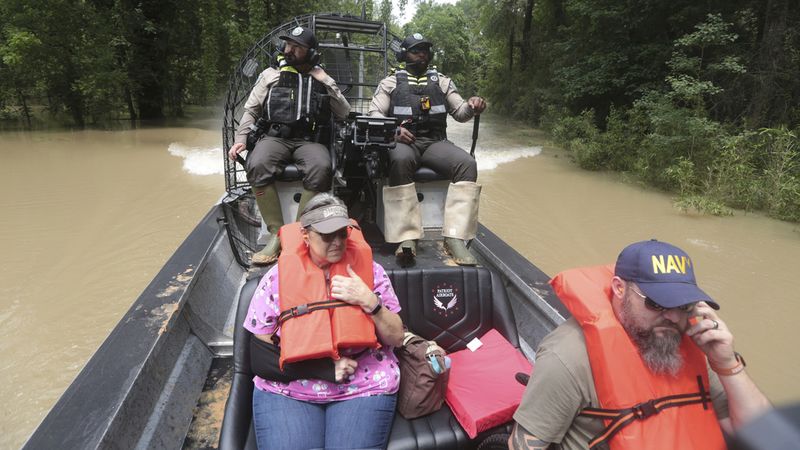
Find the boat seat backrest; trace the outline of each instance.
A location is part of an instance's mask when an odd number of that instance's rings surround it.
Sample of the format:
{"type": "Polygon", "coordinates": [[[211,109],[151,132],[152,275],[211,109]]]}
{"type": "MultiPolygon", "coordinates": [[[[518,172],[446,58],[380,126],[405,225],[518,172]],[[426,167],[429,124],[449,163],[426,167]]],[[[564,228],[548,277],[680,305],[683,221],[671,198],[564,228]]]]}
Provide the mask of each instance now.
{"type": "Polygon", "coordinates": [[[242,326],[246,318],[250,302],[261,277],[254,277],[246,282],[240,291],[234,327],[233,346],[233,373],[230,393],[226,404],[220,437],[219,449],[255,449],[256,445],[251,423],[252,419],[252,409],[253,375],[250,363],[250,341],[252,334],[242,326]]]}
{"type": "Polygon", "coordinates": [[[519,348],[519,342],[513,314],[505,288],[498,276],[485,268],[471,267],[442,267],[419,269],[392,269],[387,271],[402,308],[400,314],[406,327],[411,331],[427,339],[434,340],[448,352],[462,350],[473,338],[481,336],[493,328],[497,329],[514,347],[519,348]]]}

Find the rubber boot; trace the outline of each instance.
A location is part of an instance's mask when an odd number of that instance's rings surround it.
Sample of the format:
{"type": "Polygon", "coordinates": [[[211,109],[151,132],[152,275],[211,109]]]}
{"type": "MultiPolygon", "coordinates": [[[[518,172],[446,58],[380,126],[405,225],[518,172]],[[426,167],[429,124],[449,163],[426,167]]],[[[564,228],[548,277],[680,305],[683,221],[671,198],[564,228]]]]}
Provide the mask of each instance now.
{"type": "Polygon", "coordinates": [[[300,200],[299,201],[297,213],[296,217],[296,221],[299,221],[302,212],[309,200],[315,196],[318,193],[304,188],[301,194],[300,200]]]}
{"type": "Polygon", "coordinates": [[[281,249],[280,241],[278,235],[278,231],[283,224],[280,202],[276,188],[274,184],[261,187],[254,187],[253,190],[258,208],[270,234],[263,249],[253,255],[251,259],[251,264],[256,265],[267,265],[276,261],[281,249]]]}
{"type": "Polygon", "coordinates": [[[421,214],[415,184],[411,183],[405,185],[395,186],[383,186],[384,236],[387,243],[400,243],[395,253],[401,265],[409,265],[413,262],[416,255],[416,241],[422,237],[421,214]]]}
{"type": "Polygon", "coordinates": [[[398,258],[411,259],[413,260],[416,256],[416,252],[417,240],[408,240],[401,242],[395,252],[395,256],[398,258]]]}
{"type": "Polygon", "coordinates": [[[457,264],[471,266],[477,265],[477,261],[467,248],[466,241],[474,239],[477,232],[477,223],[479,202],[481,186],[474,182],[462,181],[449,185],[448,192],[445,203],[443,231],[444,243],[445,248],[457,264]]]}

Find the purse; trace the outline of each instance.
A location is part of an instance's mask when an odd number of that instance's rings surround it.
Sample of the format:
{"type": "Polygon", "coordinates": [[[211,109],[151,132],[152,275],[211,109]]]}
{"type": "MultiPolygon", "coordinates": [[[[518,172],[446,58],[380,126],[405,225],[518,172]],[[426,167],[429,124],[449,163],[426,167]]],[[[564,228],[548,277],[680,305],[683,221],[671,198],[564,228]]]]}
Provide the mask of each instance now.
{"type": "Polygon", "coordinates": [[[447,384],[449,377],[450,359],[446,356],[446,352],[433,341],[428,341],[410,332],[406,332],[404,336],[403,345],[396,349],[401,376],[397,400],[397,410],[405,419],[412,419],[432,413],[441,408],[444,403],[447,384]]]}

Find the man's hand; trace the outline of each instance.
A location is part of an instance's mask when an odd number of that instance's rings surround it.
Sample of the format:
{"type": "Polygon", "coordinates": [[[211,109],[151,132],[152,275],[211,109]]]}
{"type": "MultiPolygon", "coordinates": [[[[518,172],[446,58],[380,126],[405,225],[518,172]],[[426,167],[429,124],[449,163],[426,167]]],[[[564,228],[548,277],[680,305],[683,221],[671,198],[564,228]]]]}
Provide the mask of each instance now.
{"type": "Polygon", "coordinates": [[[366,312],[372,311],[376,306],[377,297],[352,268],[348,264],[347,269],[349,276],[335,275],[331,281],[331,296],[335,299],[343,301],[352,305],[360,306],[366,312]]]}
{"type": "Polygon", "coordinates": [[[698,302],[691,314],[695,316],[702,316],[702,320],[698,321],[687,330],[686,334],[691,337],[696,344],[706,355],[710,363],[713,367],[724,368],[734,367],[737,363],[733,346],[733,337],[726,325],[709,305],[704,302],[698,302]]]}
{"type": "Polygon", "coordinates": [[[485,101],[482,97],[475,96],[468,99],[468,104],[473,111],[475,115],[479,115],[486,109],[487,105],[485,101]]]}
{"type": "Polygon", "coordinates": [[[236,143],[229,149],[228,156],[230,160],[235,161],[238,154],[245,150],[246,146],[242,143],[236,143]]]}
{"type": "Polygon", "coordinates": [[[409,145],[414,143],[416,139],[413,133],[412,133],[407,129],[401,126],[402,127],[398,127],[395,136],[395,141],[409,145]]]}
{"type": "Polygon", "coordinates": [[[335,382],[340,383],[348,379],[355,371],[358,365],[356,360],[346,357],[340,357],[340,359],[334,361],[335,371],[335,382]]]}
{"type": "Polygon", "coordinates": [[[328,74],[318,65],[312,68],[309,72],[309,73],[313,78],[322,83],[328,78],[328,74]]]}

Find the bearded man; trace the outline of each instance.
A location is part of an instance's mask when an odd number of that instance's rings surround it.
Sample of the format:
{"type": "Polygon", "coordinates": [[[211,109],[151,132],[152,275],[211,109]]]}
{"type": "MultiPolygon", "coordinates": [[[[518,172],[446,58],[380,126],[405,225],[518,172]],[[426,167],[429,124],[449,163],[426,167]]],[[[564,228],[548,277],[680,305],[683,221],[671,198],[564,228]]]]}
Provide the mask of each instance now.
{"type": "Polygon", "coordinates": [[[715,312],[720,306],[696,285],[693,261],[680,249],[667,243],[651,240],[631,244],[621,252],[614,267],[606,266],[568,270],[556,276],[550,283],[573,315],[545,338],[537,351],[535,368],[520,405],[514,416],[516,423],[508,444],[511,449],[719,449],[725,446],[723,432],[730,433],[740,425],[769,408],[770,404],[744,370],[744,359],[734,351],[732,333],[715,312]]]}

